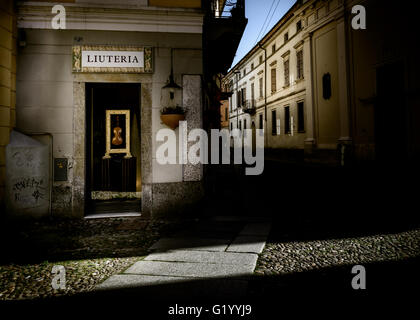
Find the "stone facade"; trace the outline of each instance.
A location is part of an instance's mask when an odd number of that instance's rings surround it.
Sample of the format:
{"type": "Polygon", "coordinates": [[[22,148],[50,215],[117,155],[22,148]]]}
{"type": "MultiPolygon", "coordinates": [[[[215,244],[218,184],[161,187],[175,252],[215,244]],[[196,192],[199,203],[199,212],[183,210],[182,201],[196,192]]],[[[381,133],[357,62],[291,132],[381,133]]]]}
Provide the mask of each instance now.
{"type": "Polygon", "coordinates": [[[233,94],[229,101],[230,107],[230,128],[250,129],[252,125],[265,129],[265,148],[270,149],[300,149],[310,153],[313,148],[331,150],[334,156],[338,141],[348,139],[348,119],[347,105],[346,92],[339,89],[346,86],[346,60],[338,62],[338,56],[342,57],[341,41],[345,40],[343,25],[344,9],[342,0],[328,1],[298,1],[245,57],[236,65],[224,79],[224,83],[229,85],[233,94]],[[334,96],[329,100],[322,99],[322,89],[320,80],[325,73],[329,73],[332,78],[334,96]],[[253,108],[251,113],[245,111],[253,108]]]}
{"type": "Polygon", "coordinates": [[[257,128],[265,128],[265,148],[286,151],[291,149],[304,151],[305,159],[311,161],[324,161],[341,165],[377,160],[394,162],[417,159],[419,154],[419,131],[413,120],[418,113],[418,97],[411,93],[418,89],[418,78],[413,76],[418,69],[417,47],[410,44],[415,37],[415,18],[406,18],[409,8],[403,3],[394,6],[381,4],[379,0],[359,1],[330,0],[324,1],[313,0],[309,1],[298,1],[262,39],[227,75],[223,80],[233,94],[229,101],[230,115],[230,128],[250,128],[253,122],[257,128]],[[366,10],[368,24],[366,29],[352,28],[352,21],[355,16],[352,8],[361,4],[366,10]],[[253,106],[255,115],[243,112],[253,106]],[[299,116],[299,108],[303,108],[303,115],[299,116]]]}

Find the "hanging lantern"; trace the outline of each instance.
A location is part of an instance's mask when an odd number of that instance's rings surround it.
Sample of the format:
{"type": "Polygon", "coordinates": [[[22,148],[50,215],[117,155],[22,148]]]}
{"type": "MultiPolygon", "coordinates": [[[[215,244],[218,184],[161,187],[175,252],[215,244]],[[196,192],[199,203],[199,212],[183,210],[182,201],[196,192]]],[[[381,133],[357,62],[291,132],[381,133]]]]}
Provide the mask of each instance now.
{"type": "Polygon", "coordinates": [[[164,87],[163,85],[162,89],[169,90],[169,96],[171,100],[173,100],[175,96],[175,91],[178,90],[182,89],[182,87],[177,84],[174,80],[173,71],[173,49],[171,49],[171,72],[169,76],[168,82],[164,87]]]}

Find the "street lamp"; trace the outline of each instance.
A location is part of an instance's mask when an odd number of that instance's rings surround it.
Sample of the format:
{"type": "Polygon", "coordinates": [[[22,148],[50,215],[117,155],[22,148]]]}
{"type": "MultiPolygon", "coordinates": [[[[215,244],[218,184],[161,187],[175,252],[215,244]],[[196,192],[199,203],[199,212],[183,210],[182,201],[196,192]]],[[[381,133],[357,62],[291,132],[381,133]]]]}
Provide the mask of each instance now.
{"type": "Polygon", "coordinates": [[[174,101],[175,94],[175,90],[179,90],[183,88],[177,84],[174,80],[173,71],[173,50],[171,47],[171,71],[169,77],[168,83],[164,86],[163,85],[162,89],[169,90],[169,94],[171,102],[173,99],[174,101]]]}

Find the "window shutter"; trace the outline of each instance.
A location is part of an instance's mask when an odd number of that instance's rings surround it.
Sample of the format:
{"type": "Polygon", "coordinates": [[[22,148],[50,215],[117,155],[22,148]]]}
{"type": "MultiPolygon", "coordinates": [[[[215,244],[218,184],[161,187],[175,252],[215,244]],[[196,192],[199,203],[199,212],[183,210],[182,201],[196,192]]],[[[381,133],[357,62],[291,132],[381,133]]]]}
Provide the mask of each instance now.
{"type": "Polygon", "coordinates": [[[303,77],[303,52],[301,49],[298,53],[297,51],[297,77],[298,79],[302,79],[303,77]]]}
{"type": "Polygon", "coordinates": [[[271,93],[276,92],[277,88],[276,81],[276,69],[274,68],[272,69],[271,70],[271,93]]]}
{"type": "Polygon", "coordinates": [[[289,60],[285,60],[287,61],[284,61],[284,80],[285,84],[283,85],[288,86],[290,85],[289,70],[289,60]]]}

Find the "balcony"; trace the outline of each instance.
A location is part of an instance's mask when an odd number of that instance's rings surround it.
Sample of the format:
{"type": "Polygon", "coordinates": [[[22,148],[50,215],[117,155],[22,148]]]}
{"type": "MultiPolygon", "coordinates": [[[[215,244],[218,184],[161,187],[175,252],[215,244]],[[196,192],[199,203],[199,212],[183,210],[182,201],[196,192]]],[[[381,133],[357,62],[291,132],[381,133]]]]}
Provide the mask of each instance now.
{"type": "Polygon", "coordinates": [[[256,111],[256,100],[254,99],[250,99],[245,101],[242,106],[242,110],[243,112],[251,115],[255,115],[256,111]]]}
{"type": "Polygon", "coordinates": [[[247,20],[245,16],[245,0],[228,0],[224,1],[218,0],[203,1],[206,6],[206,15],[204,23],[204,36],[205,58],[206,63],[205,66],[207,74],[215,74],[220,73],[225,74],[230,67],[234,59],[238,47],[244,31],[247,24],[247,20]]]}

